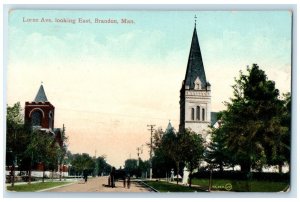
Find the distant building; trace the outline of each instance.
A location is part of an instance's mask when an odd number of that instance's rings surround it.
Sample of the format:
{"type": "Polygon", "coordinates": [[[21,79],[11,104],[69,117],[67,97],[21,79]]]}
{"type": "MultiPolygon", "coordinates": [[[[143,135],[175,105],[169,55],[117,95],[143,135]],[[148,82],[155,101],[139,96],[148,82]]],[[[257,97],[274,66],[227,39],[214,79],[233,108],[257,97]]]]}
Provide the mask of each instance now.
{"type": "Polygon", "coordinates": [[[189,55],[187,67],[185,77],[182,83],[182,86],[180,92],[180,120],[179,131],[181,132],[188,128],[197,133],[202,135],[206,140],[209,130],[209,126],[213,126],[216,122],[216,113],[211,111],[211,84],[207,81],[204,68],[202,57],[195,24],[189,55]]]}
{"type": "Polygon", "coordinates": [[[166,129],[165,133],[172,132],[176,132],[170,121],[169,121],[168,125],[166,129]]]}

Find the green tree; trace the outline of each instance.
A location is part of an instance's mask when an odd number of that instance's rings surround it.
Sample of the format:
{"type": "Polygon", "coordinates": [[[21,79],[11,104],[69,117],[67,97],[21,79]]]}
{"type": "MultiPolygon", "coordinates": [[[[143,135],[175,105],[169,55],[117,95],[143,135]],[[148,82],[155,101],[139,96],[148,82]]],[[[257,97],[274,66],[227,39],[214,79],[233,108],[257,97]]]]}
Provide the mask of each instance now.
{"type": "Polygon", "coordinates": [[[249,172],[251,167],[261,170],[262,166],[266,164],[268,160],[274,158],[275,152],[270,156],[267,155],[266,147],[271,148],[268,150],[273,151],[275,145],[274,140],[278,145],[278,138],[284,133],[285,129],[280,123],[280,118],[282,111],[282,102],[279,98],[279,90],[275,88],[275,82],[268,80],[267,76],[264,71],[260,69],[255,63],[249,68],[247,68],[247,74],[240,73],[240,77],[235,79],[235,83],[233,86],[233,93],[234,95],[230,102],[226,102],[225,104],[227,108],[222,115],[222,124],[221,129],[224,133],[225,142],[228,150],[232,155],[233,159],[240,165],[242,171],[249,172]]]}
{"type": "MultiPolygon", "coordinates": [[[[184,162],[184,158],[185,154],[182,150],[182,143],[185,142],[181,139],[182,137],[182,135],[178,133],[174,133],[176,132],[173,130],[167,130],[162,137],[161,142],[161,148],[164,155],[174,161],[176,165],[176,175],[178,180],[179,172],[179,167],[181,162],[184,162]]],[[[177,183],[178,185],[178,181],[177,179],[177,183]]]]}
{"type": "Polygon", "coordinates": [[[284,98],[282,101],[282,105],[280,113],[278,116],[273,118],[275,121],[271,124],[275,125],[274,128],[276,128],[276,132],[275,133],[272,131],[268,131],[267,135],[268,141],[269,144],[265,145],[267,156],[267,164],[270,165],[278,165],[280,174],[282,171],[282,167],[286,162],[289,166],[290,164],[290,149],[291,129],[291,93],[283,94],[284,98]]]}
{"type": "Polygon", "coordinates": [[[24,156],[24,151],[29,143],[30,139],[29,137],[31,132],[29,126],[23,124],[22,108],[19,102],[16,102],[12,107],[8,106],[7,105],[6,128],[6,165],[11,167],[12,175],[12,187],[14,184],[14,178],[15,168],[17,165],[20,169],[29,167],[28,166],[28,162],[25,155],[24,156]]]}
{"type": "MultiPolygon", "coordinates": [[[[284,144],[280,145],[282,146],[282,150],[281,150],[283,158],[283,162],[284,161],[288,163],[289,166],[290,164],[291,154],[290,149],[291,151],[291,105],[292,107],[291,98],[291,94],[290,93],[284,94],[284,110],[281,121],[282,125],[287,128],[287,129],[283,135],[282,141],[278,140],[284,144]]],[[[279,164],[279,166],[281,165],[283,164],[279,164]]]]}
{"type": "Polygon", "coordinates": [[[138,169],[137,163],[137,159],[127,159],[126,161],[125,159],[125,163],[124,168],[127,174],[128,173],[131,175],[136,174],[138,169]]]}
{"type": "Polygon", "coordinates": [[[176,168],[176,162],[168,156],[167,151],[166,153],[165,148],[162,147],[162,141],[164,134],[165,134],[161,128],[159,128],[154,131],[153,140],[153,147],[154,155],[152,159],[152,162],[153,176],[158,177],[165,177],[167,173],[169,173],[170,172],[172,168],[176,168]]]}
{"type": "MultiPolygon", "coordinates": [[[[139,177],[140,175],[142,178],[142,173],[146,174],[145,173],[150,169],[150,161],[148,160],[142,161],[140,158],[138,169],[139,173],[139,177]]],[[[153,166],[153,160],[152,162],[152,168],[153,166]]]]}
{"type": "Polygon", "coordinates": [[[19,102],[11,107],[7,105],[7,123],[6,142],[7,140],[6,149],[6,165],[11,165],[13,172],[15,165],[18,165],[19,169],[28,171],[29,179],[29,184],[31,181],[31,174],[32,166],[38,163],[42,164],[44,169],[43,176],[44,181],[44,175],[45,169],[49,169],[53,172],[57,167],[58,160],[61,159],[65,152],[66,148],[65,144],[67,139],[65,136],[64,130],[61,139],[63,145],[58,145],[54,134],[43,131],[37,130],[32,130],[31,124],[24,124],[21,106],[19,102]]]}
{"type": "Polygon", "coordinates": [[[190,172],[189,186],[191,187],[192,179],[192,173],[197,167],[198,169],[201,159],[203,159],[204,149],[204,140],[201,135],[194,132],[188,129],[184,129],[186,130],[183,133],[179,133],[178,138],[179,139],[178,144],[181,145],[180,148],[180,153],[183,154],[181,158],[187,165],[190,172]]]}
{"type": "Polygon", "coordinates": [[[24,130],[22,117],[21,112],[21,107],[19,102],[18,102],[11,107],[7,105],[7,114],[6,121],[7,125],[6,132],[6,165],[14,165],[15,161],[15,159],[20,153],[23,148],[24,145],[18,145],[19,141],[18,141],[21,137],[23,141],[24,139],[23,137],[27,135],[25,130],[24,130]]]}
{"type": "Polygon", "coordinates": [[[178,178],[180,168],[184,166],[184,164],[188,165],[191,174],[194,169],[198,168],[200,161],[203,157],[204,149],[204,141],[201,135],[197,134],[192,131],[187,129],[182,133],[175,133],[174,130],[167,130],[163,135],[155,151],[156,159],[157,162],[161,162],[161,164],[165,163],[167,169],[173,168],[174,163],[175,161],[176,168],[175,170],[177,178],[178,178]]]}
{"type": "Polygon", "coordinates": [[[175,171],[177,174],[176,166],[176,162],[168,156],[166,154],[161,148],[157,148],[154,153],[154,158],[153,156],[152,160],[153,176],[158,178],[165,177],[168,172],[169,174],[172,168],[174,169],[175,167],[175,171]]]}
{"type": "Polygon", "coordinates": [[[31,159],[30,160],[31,164],[29,172],[29,183],[31,180],[31,170],[33,165],[37,164],[41,164],[43,168],[43,181],[44,183],[45,173],[46,169],[52,169],[52,170],[56,167],[58,159],[59,146],[57,144],[54,137],[51,134],[44,131],[38,130],[33,130],[31,134],[30,142],[25,151],[26,156],[31,159]]]}
{"type": "Polygon", "coordinates": [[[56,140],[57,145],[55,146],[59,146],[56,149],[56,153],[59,164],[60,180],[61,182],[63,167],[64,169],[64,164],[71,163],[64,157],[67,157],[67,147],[68,137],[66,136],[64,124],[62,129],[60,137],[56,140]]]}
{"type": "Polygon", "coordinates": [[[85,153],[81,154],[77,154],[73,155],[72,167],[74,168],[76,173],[81,175],[84,173],[82,172],[87,172],[89,174],[93,174],[96,164],[92,157],[87,154],[88,153],[85,153]]]}
{"type": "Polygon", "coordinates": [[[103,155],[99,157],[96,160],[96,165],[97,169],[96,170],[96,174],[97,176],[101,176],[102,174],[104,175],[108,175],[110,173],[111,169],[111,165],[110,165],[106,162],[106,158],[105,155],[103,155]]]}
{"type": "Polygon", "coordinates": [[[226,146],[225,142],[224,133],[222,129],[223,128],[217,128],[211,127],[211,141],[208,146],[205,150],[205,161],[209,164],[210,168],[217,168],[222,172],[224,168],[224,166],[228,166],[233,163],[233,159],[231,159],[231,155],[226,146]]]}

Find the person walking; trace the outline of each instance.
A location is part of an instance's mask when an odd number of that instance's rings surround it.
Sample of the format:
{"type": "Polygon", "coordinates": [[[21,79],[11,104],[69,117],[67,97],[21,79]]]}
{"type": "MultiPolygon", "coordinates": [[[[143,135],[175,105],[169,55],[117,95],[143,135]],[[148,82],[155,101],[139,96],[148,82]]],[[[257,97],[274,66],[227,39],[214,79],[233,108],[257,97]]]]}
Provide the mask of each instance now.
{"type": "Polygon", "coordinates": [[[131,183],[130,179],[130,175],[128,175],[127,180],[127,188],[130,189],[130,185],[131,183]]]}
{"type": "Polygon", "coordinates": [[[110,173],[111,187],[114,188],[115,186],[115,167],[112,167],[111,173],[110,173]]]}
{"type": "Polygon", "coordinates": [[[88,175],[86,169],[83,174],[84,175],[84,179],[85,183],[87,183],[88,175]]]}
{"type": "Polygon", "coordinates": [[[123,178],[123,187],[126,188],[126,175],[124,175],[123,178]]]}

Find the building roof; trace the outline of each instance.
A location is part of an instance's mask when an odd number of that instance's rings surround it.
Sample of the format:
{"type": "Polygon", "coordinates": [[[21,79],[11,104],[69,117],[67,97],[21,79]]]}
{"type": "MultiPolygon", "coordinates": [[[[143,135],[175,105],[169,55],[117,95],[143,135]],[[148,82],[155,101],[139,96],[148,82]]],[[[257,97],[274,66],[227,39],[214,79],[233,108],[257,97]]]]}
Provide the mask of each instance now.
{"type": "Polygon", "coordinates": [[[217,116],[218,112],[211,112],[211,124],[212,126],[218,121],[218,117],[217,116]]]}
{"type": "Polygon", "coordinates": [[[36,96],[34,100],[34,102],[46,102],[48,101],[46,96],[42,83],[41,85],[36,96]]]}
{"type": "Polygon", "coordinates": [[[166,129],[166,132],[173,131],[174,130],[173,125],[172,127],[170,120],[166,129]]]}
{"type": "Polygon", "coordinates": [[[190,89],[194,89],[195,85],[194,82],[198,76],[201,82],[201,88],[205,88],[207,84],[202,57],[200,49],[200,47],[197,34],[196,26],[195,24],[190,50],[189,56],[186,73],[184,82],[184,86],[189,86],[190,89]]]}

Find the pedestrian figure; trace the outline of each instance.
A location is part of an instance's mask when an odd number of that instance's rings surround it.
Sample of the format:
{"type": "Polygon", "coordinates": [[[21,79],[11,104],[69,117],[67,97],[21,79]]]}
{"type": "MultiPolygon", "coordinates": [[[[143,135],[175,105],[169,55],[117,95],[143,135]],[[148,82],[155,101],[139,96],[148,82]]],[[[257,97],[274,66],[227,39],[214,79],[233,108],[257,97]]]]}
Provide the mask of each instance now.
{"type": "Polygon", "coordinates": [[[115,167],[112,167],[111,174],[110,172],[110,177],[111,183],[110,183],[112,188],[115,187],[115,181],[114,183],[115,177],[115,167]]]}
{"type": "Polygon", "coordinates": [[[130,183],[131,185],[130,179],[130,175],[128,175],[127,182],[127,188],[130,189],[130,183]]]}
{"type": "Polygon", "coordinates": [[[126,176],[124,174],[123,179],[123,187],[126,188],[126,176]]]}
{"type": "Polygon", "coordinates": [[[109,175],[108,180],[108,185],[110,188],[111,184],[111,177],[109,175]]]}
{"type": "Polygon", "coordinates": [[[88,176],[87,171],[84,171],[84,178],[86,184],[87,182],[87,180],[88,176]]]}

